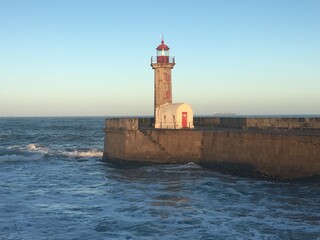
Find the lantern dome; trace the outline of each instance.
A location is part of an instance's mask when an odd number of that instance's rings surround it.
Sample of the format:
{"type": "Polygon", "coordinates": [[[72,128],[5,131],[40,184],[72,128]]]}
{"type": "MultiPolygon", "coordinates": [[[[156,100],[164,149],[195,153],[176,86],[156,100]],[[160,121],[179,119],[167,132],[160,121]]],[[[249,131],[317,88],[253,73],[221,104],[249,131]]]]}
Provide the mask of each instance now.
{"type": "Polygon", "coordinates": [[[168,46],[164,44],[164,40],[162,38],[161,44],[155,49],[159,51],[160,50],[164,50],[168,51],[169,49],[169,47],[168,46]]]}

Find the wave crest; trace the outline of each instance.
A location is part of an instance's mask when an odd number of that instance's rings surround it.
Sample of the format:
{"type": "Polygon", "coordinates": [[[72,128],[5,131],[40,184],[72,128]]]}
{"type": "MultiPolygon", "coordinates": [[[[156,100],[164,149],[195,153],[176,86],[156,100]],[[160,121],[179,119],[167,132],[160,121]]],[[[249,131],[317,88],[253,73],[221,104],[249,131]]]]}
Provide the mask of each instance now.
{"type": "Polygon", "coordinates": [[[102,157],[103,153],[103,152],[95,150],[83,151],[79,151],[75,150],[72,152],[64,152],[63,154],[67,156],[76,157],[102,157]]]}
{"type": "Polygon", "coordinates": [[[38,152],[44,154],[49,154],[49,150],[45,147],[36,145],[37,144],[29,144],[27,145],[28,151],[34,152],[38,152]]]}
{"type": "Polygon", "coordinates": [[[30,144],[22,146],[14,145],[6,148],[8,151],[1,156],[0,157],[0,161],[6,160],[10,161],[19,160],[37,160],[49,157],[60,157],[77,158],[88,157],[86,158],[95,157],[99,157],[99,158],[103,156],[103,152],[95,148],[91,149],[66,149],[60,148],[56,149],[48,148],[42,145],[39,145],[34,143],[30,143],[30,144]]]}
{"type": "Polygon", "coordinates": [[[45,147],[38,145],[34,144],[30,144],[27,146],[29,151],[36,152],[46,155],[55,155],[59,156],[76,157],[102,157],[103,153],[102,151],[98,151],[97,149],[89,149],[86,151],[80,151],[76,149],[72,151],[56,150],[51,150],[45,147]]]}

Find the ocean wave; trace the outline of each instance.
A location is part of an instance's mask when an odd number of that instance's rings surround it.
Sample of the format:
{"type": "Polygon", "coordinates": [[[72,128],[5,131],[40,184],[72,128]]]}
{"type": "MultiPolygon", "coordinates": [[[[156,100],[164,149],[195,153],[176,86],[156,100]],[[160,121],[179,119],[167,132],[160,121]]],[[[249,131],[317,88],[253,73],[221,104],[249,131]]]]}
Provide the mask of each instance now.
{"type": "Polygon", "coordinates": [[[85,157],[90,158],[97,157],[101,158],[103,156],[103,152],[98,150],[94,148],[90,149],[64,149],[60,147],[57,149],[52,148],[54,147],[49,148],[43,145],[32,143],[25,145],[14,145],[6,147],[0,155],[1,159],[10,160],[22,159],[23,160],[44,158],[45,157],[56,157],[79,158],[83,158],[85,157]]]}
{"type": "Polygon", "coordinates": [[[44,157],[39,154],[32,155],[28,156],[12,154],[13,155],[6,155],[0,156],[0,162],[8,162],[25,161],[40,160],[44,157]]]}
{"type": "Polygon", "coordinates": [[[83,151],[79,151],[75,150],[72,152],[63,152],[63,155],[74,157],[102,157],[103,153],[102,151],[95,150],[83,151]]]}
{"type": "Polygon", "coordinates": [[[43,146],[35,144],[28,144],[27,147],[28,151],[33,152],[42,153],[40,154],[49,155],[63,156],[70,157],[102,157],[103,153],[102,151],[98,151],[97,149],[90,149],[86,151],[80,151],[76,149],[72,151],[56,150],[51,150],[43,146]]]}
{"type": "Polygon", "coordinates": [[[11,150],[22,150],[22,147],[18,145],[12,145],[7,147],[4,149],[11,150]]]}
{"type": "Polygon", "coordinates": [[[28,150],[32,152],[36,152],[44,154],[49,154],[49,149],[48,149],[45,147],[39,145],[33,144],[28,144],[27,147],[28,150]]]}
{"type": "Polygon", "coordinates": [[[197,164],[193,162],[188,162],[187,165],[189,167],[196,167],[200,168],[201,167],[197,164]]]}

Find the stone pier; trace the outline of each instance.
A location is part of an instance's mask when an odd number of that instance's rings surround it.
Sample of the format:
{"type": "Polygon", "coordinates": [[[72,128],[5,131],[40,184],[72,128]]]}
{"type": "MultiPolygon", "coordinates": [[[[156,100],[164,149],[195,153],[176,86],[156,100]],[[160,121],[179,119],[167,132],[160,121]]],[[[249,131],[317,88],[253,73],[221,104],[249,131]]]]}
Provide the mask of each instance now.
{"type": "Polygon", "coordinates": [[[195,129],[156,129],[152,128],[153,120],[148,118],[107,119],[105,131],[104,156],[105,161],[119,161],[117,160],[151,163],[185,163],[192,162],[240,175],[253,176],[260,176],[279,179],[291,179],[320,176],[320,118],[200,118],[194,118],[195,129]]]}

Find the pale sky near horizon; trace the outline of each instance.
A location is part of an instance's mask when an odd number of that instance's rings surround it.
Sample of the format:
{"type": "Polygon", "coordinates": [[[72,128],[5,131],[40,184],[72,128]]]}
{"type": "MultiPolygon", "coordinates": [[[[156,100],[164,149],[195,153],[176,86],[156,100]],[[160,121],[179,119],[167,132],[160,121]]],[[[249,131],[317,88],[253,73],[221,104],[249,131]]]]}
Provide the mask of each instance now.
{"type": "Polygon", "coordinates": [[[0,116],[90,116],[153,115],[153,71],[150,65],[150,57],[156,54],[155,48],[160,44],[160,35],[164,34],[165,42],[170,48],[170,55],[176,56],[176,65],[172,72],[173,102],[186,102],[193,107],[195,115],[211,114],[215,112],[244,114],[320,114],[320,0],[314,0],[245,0],[241,1],[235,0],[178,0],[174,1],[120,0],[115,1],[99,0],[84,1],[80,0],[0,0],[0,116]]]}

